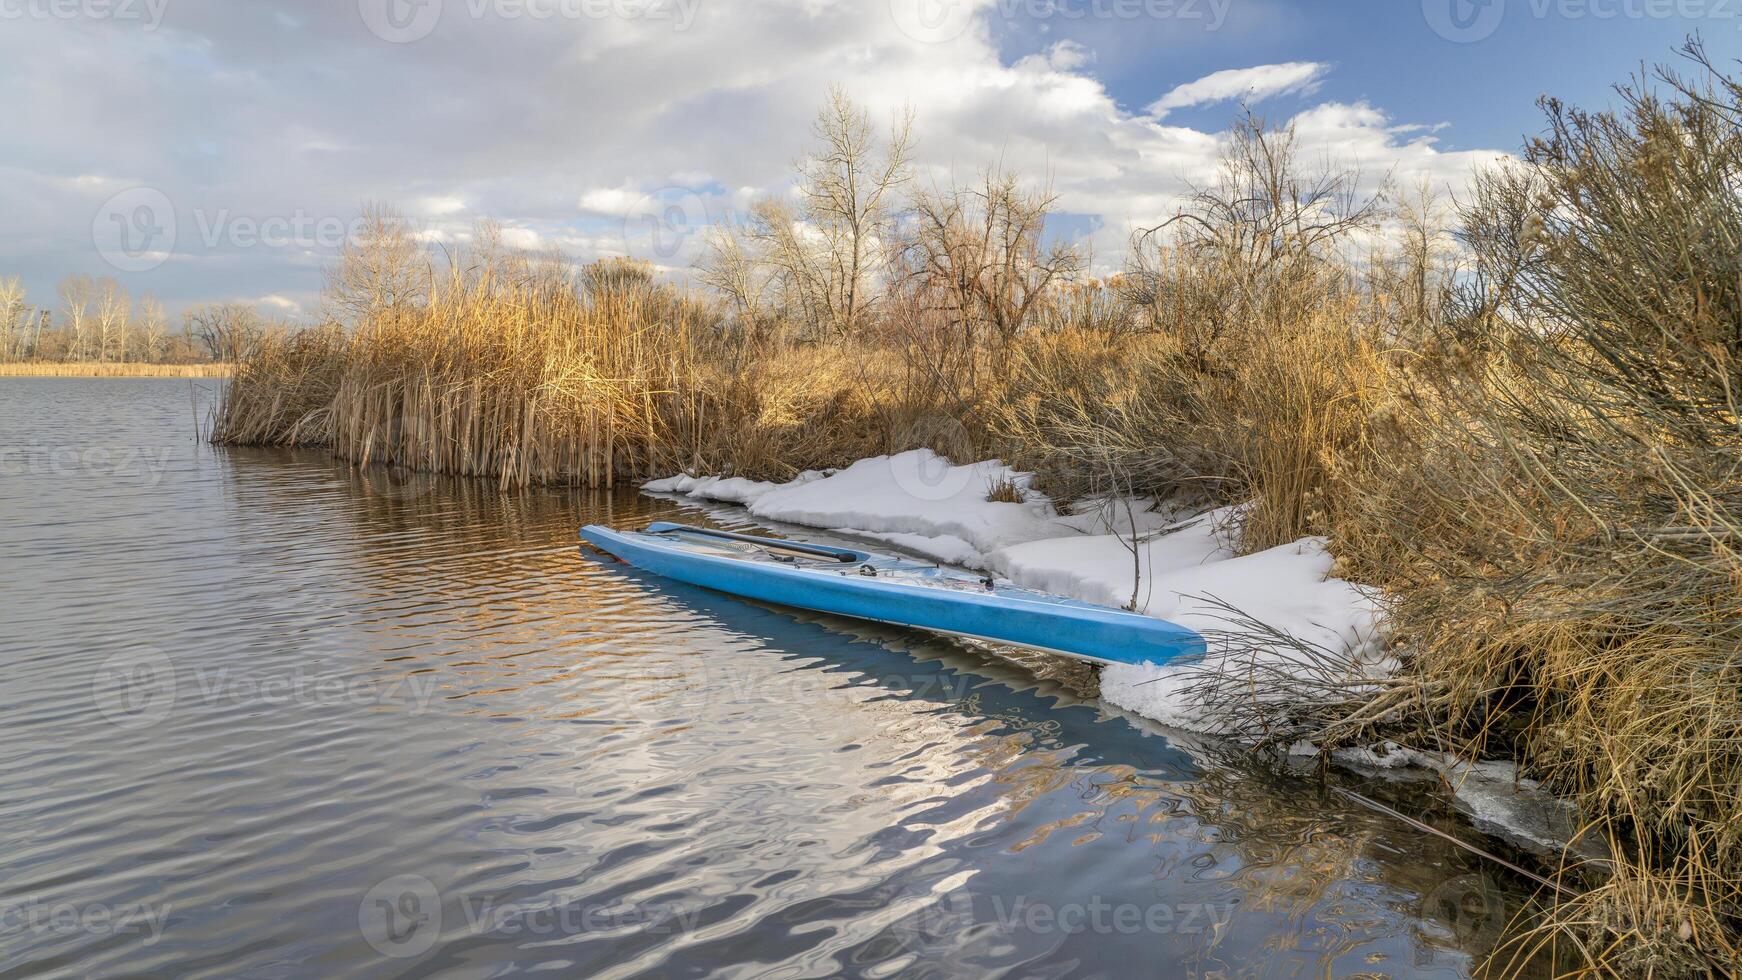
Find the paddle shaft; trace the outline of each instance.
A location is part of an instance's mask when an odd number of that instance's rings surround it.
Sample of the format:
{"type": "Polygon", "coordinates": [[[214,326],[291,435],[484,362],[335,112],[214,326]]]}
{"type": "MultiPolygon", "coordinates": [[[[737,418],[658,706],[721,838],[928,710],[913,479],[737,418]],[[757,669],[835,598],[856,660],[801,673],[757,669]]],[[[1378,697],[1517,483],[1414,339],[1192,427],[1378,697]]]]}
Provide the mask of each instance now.
{"type": "Polygon", "coordinates": [[[830,559],[843,563],[851,563],[859,560],[856,556],[844,553],[840,550],[791,542],[781,541],[724,531],[695,527],[685,527],[656,533],[674,533],[678,531],[754,544],[766,548],[771,548],[830,559]]]}

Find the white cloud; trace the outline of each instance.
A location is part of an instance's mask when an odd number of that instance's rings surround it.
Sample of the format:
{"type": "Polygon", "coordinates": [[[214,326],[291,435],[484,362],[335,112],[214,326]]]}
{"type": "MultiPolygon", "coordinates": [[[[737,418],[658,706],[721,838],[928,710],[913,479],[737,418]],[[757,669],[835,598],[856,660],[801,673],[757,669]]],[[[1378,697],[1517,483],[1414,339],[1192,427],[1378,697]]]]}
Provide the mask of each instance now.
{"type": "Polygon", "coordinates": [[[1248,68],[1222,70],[1176,87],[1148,107],[1149,112],[1159,119],[1175,109],[1239,99],[1253,103],[1284,94],[1309,95],[1316,91],[1331,66],[1316,62],[1289,62],[1248,68]]]}
{"type": "Polygon", "coordinates": [[[436,217],[441,217],[456,214],[466,210],[466,203],[462,198],[455,196],[429,196],[422,199],[418,209],[420,213],[436,217]]]}
{"type": "Polygon", "coordinates": [[[257,305],[271,309],[284,316],[293,318],[300,317],[303,311],[302,304],[295,300],[279,294],[271,294],[259,298],[256,302],[257,305]]]}
{"type": "Polygon", "coordinates": [[[501,241],[510,248],[529,251],[541,250],[544,246],[544,242],[537,230],[521,227],[505,227],[500,230],[501,241]]]}
{"type": "Polygon", "coordinates": [[[618,188],[595,188],[581,194],[578,204],[581,211],[609,217],[622,217],[628,215],[635,206],[647,196],[643,191],[620,187],[618,188]]]}

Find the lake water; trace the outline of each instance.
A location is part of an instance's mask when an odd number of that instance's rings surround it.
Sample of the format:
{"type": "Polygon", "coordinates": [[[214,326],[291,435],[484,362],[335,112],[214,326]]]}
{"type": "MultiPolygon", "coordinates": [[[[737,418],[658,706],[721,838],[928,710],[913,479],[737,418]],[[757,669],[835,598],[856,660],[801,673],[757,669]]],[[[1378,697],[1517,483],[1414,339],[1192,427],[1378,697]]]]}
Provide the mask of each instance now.
{"type": "Polygon", "coordinates": [[[737,527],[741,517],[623,493],[499,493],[486,484],[354,469],[315,451],[215,450],[194,439],[214,382],[0,378],[0,972],[10,975],[477,976],[540,972],[569,976],[1464,976],[1519,897],[1468,854],[1300,778],[1269,773],[1227,748],[1157,730],[993,657],[937,637],[755,605],[595,562],[577,550],[576,528],[673,517],[737,527]]]}

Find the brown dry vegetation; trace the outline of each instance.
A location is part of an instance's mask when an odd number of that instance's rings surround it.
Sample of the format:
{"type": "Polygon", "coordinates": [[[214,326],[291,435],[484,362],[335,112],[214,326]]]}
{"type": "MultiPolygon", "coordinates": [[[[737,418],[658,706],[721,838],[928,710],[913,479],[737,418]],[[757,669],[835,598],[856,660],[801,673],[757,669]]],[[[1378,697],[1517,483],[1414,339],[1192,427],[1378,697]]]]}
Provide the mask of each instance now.
{"type": "Polygon", "coordinates": [[[1253,550],[1314,533],[1331,536],[1342,575],[1384,586],[1405,675],[1374,693],[1337,683],[1334,664],[1281,707],[1210,686],[1234,723],[1271,742],[1312,736],[1332,746],[1384,738],[1473,757],[1506,757],[1580,803],[1616,860],[1545,869],[1564,891],[1549,913],[1502,945],[1490,967],[1502,974],[1545,943],[1586,970],[1671,976],[1735,971],[1742,918],[1742,474],[1742,92],[1690,47],[1695,80],[1666,72],[1623,89],[1620,113],[1589,115],[1547,102],[1548,130],[1517,163],[1488,171],[1458,209],[1454,250],[1444,207],[1423,189],[1363,199],[1352,174],[1305,171],[1288,134],[1249,118],[1236,127],[1221,175],[1164,225],[1136,237],[1124,273],[1107,283],[1083,278],[1086,257],[1040,239],[1051,198],[994,169],[961,189],[913,191],[904,123],[884,137],[838,92],[819,121],[819,150],[803,168],[803,214],[768,203],[745,232],[720,238],[702,275],[718,297],[682,293],[626,261],[575,268],[498,248],[484,228],[473,251],[434,262],[385,211],[334,273],[332,325],[261,338],[239,362],[214,438],[228,442],[321,445],[348,459],[491,477],[507,488],[545,482],[616,486],[681,469],[772,478],[922,444],[959,457],[1000,455],[1037,472],[1039,488],[1062,499],[1109,492],[1247,502],[1241,542],[1253,550]]]}

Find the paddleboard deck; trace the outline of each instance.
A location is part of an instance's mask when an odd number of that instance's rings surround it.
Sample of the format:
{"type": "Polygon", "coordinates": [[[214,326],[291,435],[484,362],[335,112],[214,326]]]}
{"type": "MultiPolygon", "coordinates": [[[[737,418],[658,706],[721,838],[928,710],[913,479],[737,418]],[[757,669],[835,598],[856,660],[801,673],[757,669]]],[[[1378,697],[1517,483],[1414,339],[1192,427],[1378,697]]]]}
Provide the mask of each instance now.
{"type": "Polygon", "coordinates": [[[734,533],[669,522],[656,522],[641,531],[619,531],[593,524],[580,529],[581,539],[631,565],[678,581],[760,601],[1041,650],[1101,664],[1165,664],[1202,658],[1207,645],[1200,634],[1176,623],[1028,589],[901,556],[734,533]]]}

